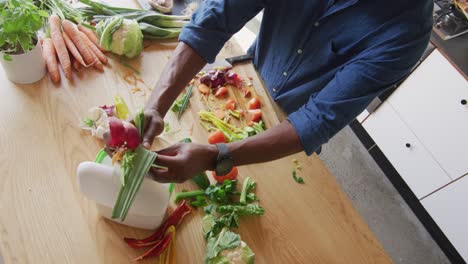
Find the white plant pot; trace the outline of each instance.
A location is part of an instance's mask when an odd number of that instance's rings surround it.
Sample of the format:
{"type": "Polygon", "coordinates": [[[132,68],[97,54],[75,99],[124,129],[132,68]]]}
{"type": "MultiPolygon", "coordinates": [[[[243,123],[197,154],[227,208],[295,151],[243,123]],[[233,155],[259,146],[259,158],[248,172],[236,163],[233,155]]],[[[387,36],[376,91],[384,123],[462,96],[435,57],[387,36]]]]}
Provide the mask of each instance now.
{"type": "Polygon", "coordinates": [[[4,53],[0,53],[0,61],[6,74],[8,79],[13,82],[20,84],[28,84],[33,83],[43,78],[46,73],[46,69],[45,62],[42,55],[42,49],[41,45],[38,40],[37,45],[30,51],[26,53],[14,55],[10,55],[12,59],[11,61],[6,61],[3,57],[4,53]]]}

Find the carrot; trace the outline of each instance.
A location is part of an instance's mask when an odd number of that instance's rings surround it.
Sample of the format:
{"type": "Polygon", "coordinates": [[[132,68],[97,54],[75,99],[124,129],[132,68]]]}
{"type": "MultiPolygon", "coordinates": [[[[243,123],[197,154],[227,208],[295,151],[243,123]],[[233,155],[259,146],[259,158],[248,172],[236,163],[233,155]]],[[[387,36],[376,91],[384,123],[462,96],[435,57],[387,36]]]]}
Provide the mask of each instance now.
{"type": "Polygon", "coordinates": [[[108,60],[106,56],[102,53],[100,49],[95,46],[85,33],[81,32],[80,33],[81,35],[86,44],[89,46],[92,51],[98,58],[103,64],[107,64],[108,60]]]}
{"type": "Polygon", "coordinates": [[[66,33],[67,32],[63,32],[62,34],[66,45],[68,49],[73,56],[76,60],[78,62],[83,66],[87,67],[81,55],[76,47],[73,42],[66,33]]]}
{"type": "Polygon", "coordinates": [[[51,39],[47,38],[43,40],[43,55],[44,59],[46,62],[47,67],[50,77],[53,82],[60,82],[60,75],[58,67],[58,63],[56,57],[56,53],[54,45],[51,39]]]}
{"type": "Polygon", "coordinates": [[[60,18],[54,14],[50,16],[49,21],[51,38],[54,44],[57,54],[59,60],[63,70],[67,79],[71,79],[72,77],[71,67],[71,63],[69,55],[63,38],[61,32],[61,27],[60,18]]]}
{"type": "Polygon", "coordinates": [[[101,71],[103,71],[104,70],[102,62],[100,61],[98,57],[94,52],[90,45],[88,45],[90,44],[96,48],[91,42],[88,44],[87,39],[87,38],[82,32],[78,32],[80,36],[81,39],[86,46],[89,50],[92,56],[93,56],[94,66],[97,69],[101,71]]]}
{"type": "Polygon", "coordinates": [[[79,72],[81,71],[83,66],[78,61],[77,59],[72,59],[72,65],[75,70],[75,71],[79,72]]]}
{"type": "Polygon", "coordinates": [[[100,48],[99,43],[98,37],[96,33],[92,30],[80,24],[78,24],[78,30],[84,33],[92,42],[92,43],[102,51],[104,50],[100,48]]]}
{"type": "Polygon", "coordinates": [[[85,43],[76,27],[76,25],[68,20],[64,19],[62,22],[62,25],[64,30],[73,42],[79,51],[82,56],[84,60],[87,64],[93,65],[100,70],[104,70],[102,64],[90,49],[86,43],[85,43]]]}

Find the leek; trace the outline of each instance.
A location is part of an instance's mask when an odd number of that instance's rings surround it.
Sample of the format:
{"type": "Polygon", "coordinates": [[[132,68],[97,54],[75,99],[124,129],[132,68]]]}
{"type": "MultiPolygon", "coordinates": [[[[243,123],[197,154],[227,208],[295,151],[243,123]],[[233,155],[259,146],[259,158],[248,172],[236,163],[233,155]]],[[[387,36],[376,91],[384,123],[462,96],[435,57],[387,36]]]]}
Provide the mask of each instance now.
{"type": "Polygon", "coordinates": [[[119,192],[118,196],[113,208],[112,213],[112,219],[118,218],[123,222],[125,219],[145,176],[148,172],[156,158],[157,154],[148,150],[147,150],[140,145],[134,152],[134,156],[132,160],[133,166],[127,170],[126,180],[126,184],[121,186],[119,192]]]}

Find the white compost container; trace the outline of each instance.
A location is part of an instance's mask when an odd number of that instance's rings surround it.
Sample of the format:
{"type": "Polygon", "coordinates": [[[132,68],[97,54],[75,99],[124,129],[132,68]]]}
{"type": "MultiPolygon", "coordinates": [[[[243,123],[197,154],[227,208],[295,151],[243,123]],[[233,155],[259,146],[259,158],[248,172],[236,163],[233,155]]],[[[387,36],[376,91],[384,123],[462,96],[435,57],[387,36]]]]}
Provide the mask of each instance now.
{"type": "Polygon", "coordinates": [[[77,169],[77,173],[79,188],[87,198],[96,202],[98,211],[102,216],[122,224],[143,229],[156,229],[163,221],[169,201],[169,196],[168,185],[158,183],[148,178],[145,178],[126,217],[125,221],[122,222],[118,219],[111,219],[112,212],[112,208],[117,198],[120,187],[120,167],[112,165],[110,157],[102,150],[97,156],[95,162],[84,162],[80,163],[77,169]]]}
{"type": "Polygon", "coordinates": [[[0,61],[2,65],[8,79],[13,82],[20,84],[29,84],[38,81],[43,78],[46,72],[45,62],[42,55],[42,47],[38,40],[38,42],[35,47],[30,51],[26,53],[14,55],[10,55],[12,59],[11,61],[6,61],[3,57],[4,53],[0,53],[0,61]]]}

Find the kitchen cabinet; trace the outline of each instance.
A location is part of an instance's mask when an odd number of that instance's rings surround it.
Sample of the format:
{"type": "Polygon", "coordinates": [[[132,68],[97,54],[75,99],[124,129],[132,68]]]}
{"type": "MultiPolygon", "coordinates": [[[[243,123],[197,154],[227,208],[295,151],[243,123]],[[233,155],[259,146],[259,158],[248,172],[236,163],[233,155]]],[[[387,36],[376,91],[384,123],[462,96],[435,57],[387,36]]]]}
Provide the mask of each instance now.
{"type": "Polygon", "coordinates": [[[451,180],[445,172],[434,159],[425,147],[401,119],[389,103],[385,102],[380,106],[379,110],[369,116],[363,124],[364,127],[382,151],[398,171],[401,176],[419,199],[450,182],[451,180]]]}
{"type": "Polygon", "coordinates": [[[423,199],[421,202],[425,208],[453,245],[466,261],[468,258],[468,187],[468,176],[464,176],[446,187],[423,199]]]}
{"type": "MultiPolygon", "coordinates": [[[[377,110],[367,115],[363,113],[358,120],[369,135],[401,177],[419,202],[415,202],[435,221],[439,228],[462,257],[468,260],[468,210],[466,205],[468,201],[468,141],[466,137],[468,133],[468,82],[441,53],[436,49],[409,75],[377,110]]],[[[401,191],[408,200],[408,191],[405,186],[401,191]]]]}
{"type": "Polygon", "coordinates": [[[468,172],[468,141],[466,137],[468,133],[468,83],[463,77],[438,50],[434,50],[427,58],[402,84],[389,98],[388,101],[402,119],[417,136],[441,166],[454,181],[468,172]]]}

